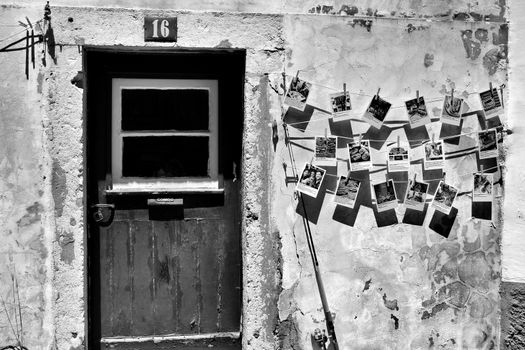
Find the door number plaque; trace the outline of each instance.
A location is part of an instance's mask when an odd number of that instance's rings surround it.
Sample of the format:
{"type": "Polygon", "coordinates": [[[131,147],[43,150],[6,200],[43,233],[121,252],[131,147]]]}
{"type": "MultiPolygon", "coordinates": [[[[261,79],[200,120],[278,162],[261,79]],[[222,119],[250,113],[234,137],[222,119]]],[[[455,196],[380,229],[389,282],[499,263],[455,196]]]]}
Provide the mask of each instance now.
{"type": "Polygon", "coordinates": [[[144,41],[169,42],[177,42],[177,17],[150,17],[146,16],[144,19],[144,41]]]}

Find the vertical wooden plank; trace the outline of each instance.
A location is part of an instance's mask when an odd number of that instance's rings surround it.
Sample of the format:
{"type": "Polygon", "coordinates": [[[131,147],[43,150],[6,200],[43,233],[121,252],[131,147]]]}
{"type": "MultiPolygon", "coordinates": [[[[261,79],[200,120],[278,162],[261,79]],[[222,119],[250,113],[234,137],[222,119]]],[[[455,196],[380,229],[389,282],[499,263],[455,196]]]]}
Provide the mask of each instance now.
{"type": "Polygon", "coordinates": [[[130,335],[152,335],[154,331],[153,296],[152,273],[152,226],[150,222],[146,221],[131,221],[131,230],[135,242],[133,247],[134,257],[133,272],[134,276],[133,281],[133,289],[134,293],[132,302],[133,326],[130,335]]]}
{"type": "Polygon", "coordinates": [[[201,289],[200,300],[200,332],[204,333],[217,332],[218,300],[217,294],[218,272],[217,252],[218,248],[217,243],[217,237],[219,230],[217,226],[218,220],[202,220],[200,224],[202,229],[198,247],[200,268],[199,271],[199,277],[201,289]]]}
{"type": "Polygon", "coordinates": [[[129,239],[129,224],[126,222],[121,222],[117,221],[112,224],[112,232],[113,258],[111,283],[112,293],[112,310],[111,314],[112,332],[113,335],[128,335],[130,331],[131,321],[131,297],[129,281],[128,249],[129,239]]]}
{"type": "Polygon", "coordinates": [[[100,306],[101,328],[101,336],[111,336],[111,313],[112,307],[111,294],[112,258],[114,256],[113,252],[112,239],[113,231],[111,226],[108,228],[100,228],[99,255],[100,253],[100,306]]]}
{"type": "Polygon", "coordinates": [[[178,300],[179,311],[178,316],[178,332],[184,334],[198,332],[199,315],[198,310],[198,292],[196,283],[197,255],[197,237],[199,228],[197,220],[185,220],[179,224],[179,231],[180,239],[178,248],[180,265],[179,269],[178,300]]]}
{"type": "Polygon", "coordinates": [[[173,318],[172,291],[174,284],[172,266],[171,243],[173,240],[173,230],[169,221],[154,221],[153,224],[155,241],[154,248],[155,253],[154,270],[155,277],[154,279],[156,293],[155,298],[155,334],[167,334],[176,332],[176,322],[173,318]]]}
{"type": "Polygon", "coordinates": [[[227,187],[227,207],[219,227],[218,237],[220,238],[218,242],[220,270],[220,274],[218,291],[219,295],[220,305],[218,320],[219,326],[219,331],[238,331],[240,327],[241,284],[241,265],[240,242],[240,220],[238,190],[236,184],[229,183],[227,187]]]}

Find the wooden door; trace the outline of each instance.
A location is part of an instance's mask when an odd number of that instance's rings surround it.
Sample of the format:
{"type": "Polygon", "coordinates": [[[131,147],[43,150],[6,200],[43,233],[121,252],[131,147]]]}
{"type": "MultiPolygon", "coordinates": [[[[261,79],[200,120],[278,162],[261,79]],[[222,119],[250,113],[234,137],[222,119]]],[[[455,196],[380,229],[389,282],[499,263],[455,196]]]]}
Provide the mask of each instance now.
{"type": "MultiPolygon", "coordinates": [[[[102,66],[88,62],[87,162],[88,166],[88,245],[89,349],[210,349],[240,349],[241,275],[239,197],[239,182],[231,167],[225,165],[224,153],[242,145],[226,141],[220,125],[215,128],[217,143],[212,142],[213,137],[203,132],[179,131],[172,125],[165,130],[158,130],[159,119],[147,115],[146,122],[153,120],[152,127],[143,127],[126,135],[122,126],[123,156],[115,157],[115,136],[122,123],[115,124],[115,118],[123,118],[124,112],[115,112],[115,81],[130,77],[130,71],[113,73],[109,64],[102,66]],[[192,161],[199,162],[202,156],[218,158],[207,163],[216,165],[216,170],[209,170],[207,179],[214,183],[211,188],[187,186],[196,170],[169,170],[175,173],[166,174],[164,163],[176,161],[180,153],[182,168],[192,167],[192,161]],[[191,137],[204,137],[209,147],[196,150],[195,159],[183,155],[191,151],[175,145],[191,144],[191,137]],[[134,162],[132,166],[123,165],[120,169],[133,169],[122,171],[116,176],[114,160],[134,162]],[[161,167],[161,172],[148,173],[147,167],[161,167]],[[126,143],[140,145],[126,148],[126,143]],[[184,183],[184,188],[178,186],[178,182],[184,183]],[[139,181],[126,181],[131,178],[139,181]]],[[[220,94],[220,89],[230,84],[223,81],[223,74],[208,74],[196,75],[189,80],[217,81],[218,99],[222,107],[225,103],[224,99],[233,92],[220,94]]],[[[156,105],[175,98],[177,106],[192,98],[184,97],[154,98],[156,105]]],[[[138,72],[134,69],[131,75],[135,79],[151,79],[152,72],[138,72]]],[[[164,107],[151,108],[168,116],[175,103],[165,103],[164,107]]],[[[219,117],[216,123],[221,124],[223,109],[210,103],[219,117]]],[[[186,110],[176,107],[178,116],[183,118],[186,110]]],[[[137,106],[128,109],[134,111],[150,109],[137,106]]],[[[154,60],[145,53],[139,60],[154,60]]],[[[179,77],[168,69],[171,79],[179,77]]],[[[159,72],[154,72],[154,78],[160,80],[159,72]]],[[[151,103],[152,99],[145,98],[144,103],[151,103]]],[[[123,106],[127,102],[119,100],[118,104],[123,106]]],[[[205,110],[211,116],[214,112],[205,110]]]]}

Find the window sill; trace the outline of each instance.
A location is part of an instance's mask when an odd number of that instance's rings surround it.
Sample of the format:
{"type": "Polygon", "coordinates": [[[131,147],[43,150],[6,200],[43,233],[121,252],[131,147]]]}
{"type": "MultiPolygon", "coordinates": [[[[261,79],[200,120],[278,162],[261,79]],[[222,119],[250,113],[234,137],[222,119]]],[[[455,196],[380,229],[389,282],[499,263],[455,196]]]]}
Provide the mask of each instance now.
{"type": "Polygon", "coordinates": [[[111,196],[139,195],[187,195],[210,194],[224,194],[224,188],[182,188],[178,189],[168,188],[157,188],[153,189],[145,188],[115,188],[117,189],[105,190],[106,195],[111,196]]]}

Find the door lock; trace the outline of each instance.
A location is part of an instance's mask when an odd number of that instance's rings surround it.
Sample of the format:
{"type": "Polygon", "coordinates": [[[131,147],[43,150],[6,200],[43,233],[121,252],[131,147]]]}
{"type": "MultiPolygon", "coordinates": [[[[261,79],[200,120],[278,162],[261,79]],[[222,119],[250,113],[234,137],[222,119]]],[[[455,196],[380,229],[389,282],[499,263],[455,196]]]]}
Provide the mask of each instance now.
{"type": "Polygon", "coordinates": [[[114,216],[115,208],[115,204],[96,204],[91,206],[91,209],[93,209],[92,215],[94,220],[98,225],[103,226],[109,226],[113,220],[114,216]]]}

